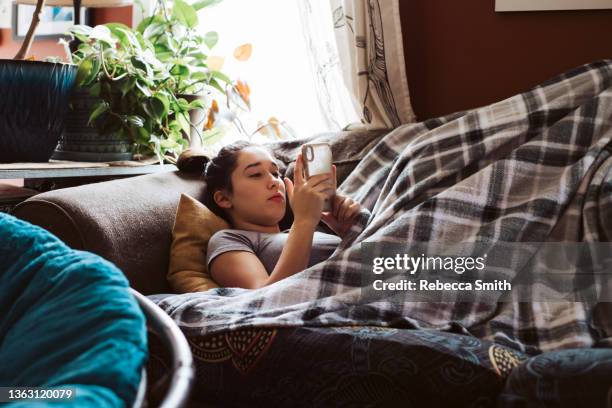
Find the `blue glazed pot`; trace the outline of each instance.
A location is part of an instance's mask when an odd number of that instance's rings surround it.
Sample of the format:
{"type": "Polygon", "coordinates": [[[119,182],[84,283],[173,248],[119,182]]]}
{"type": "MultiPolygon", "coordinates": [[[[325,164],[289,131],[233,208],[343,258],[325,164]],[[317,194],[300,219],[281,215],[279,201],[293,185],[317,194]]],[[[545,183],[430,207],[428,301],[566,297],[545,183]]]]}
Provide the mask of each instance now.
{"type": "Polygon", "coordinates": [[[0,60],[0,163],[19,162],[45,162],[49,160],[56,146],[64,125],[64,120],[72,88],[76,80],[77,66],[72,64],[32,61],[0,60]]]}

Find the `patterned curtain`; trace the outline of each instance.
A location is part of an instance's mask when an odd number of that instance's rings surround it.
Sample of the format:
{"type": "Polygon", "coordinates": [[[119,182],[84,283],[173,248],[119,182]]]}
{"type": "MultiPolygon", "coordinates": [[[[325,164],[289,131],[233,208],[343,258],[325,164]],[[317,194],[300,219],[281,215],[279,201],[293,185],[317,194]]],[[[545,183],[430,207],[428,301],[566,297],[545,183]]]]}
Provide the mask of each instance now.
{"type": "Polygon", "coordinates": [[[411,106],[405,65],[398,0],[305,0],[298,1],[311,61],[316,78],[321,107],[331,129],[353,127],[354,122],[359,122],[368,129],[393,128],[416,120],[411,106]],[[329,23],[333,28],[333,35],[329,35],[329,23]]]}

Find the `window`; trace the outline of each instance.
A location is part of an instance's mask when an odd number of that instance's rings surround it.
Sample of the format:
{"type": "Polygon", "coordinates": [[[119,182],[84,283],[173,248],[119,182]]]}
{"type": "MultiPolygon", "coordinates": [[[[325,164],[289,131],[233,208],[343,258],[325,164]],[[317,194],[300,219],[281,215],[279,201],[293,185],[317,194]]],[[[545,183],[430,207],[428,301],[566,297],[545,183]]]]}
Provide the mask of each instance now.
{"type": "MultiPolygon", "coordinates": [[[[201,34],[211,31],[217,31],[220,39],[210,54],[225,57],[222,70],[232,78],[239,78],[247,81],[251,91],[251,112],[248,116],[265,122],[271,117],[287,122],[297,137],[306,137],[319,132],[330,131],[323,116],[317,95],[315,77],[311,66],[297,2],[302,0],[260,0],[256,1],[234,0],[225,0],[217,5],[203,9],[198,13],[201,34]],[[238,61],[233,56],[235,48],[246,43],[252,44],[252,55],[247,61],[238,61]]],[[[334,36],[329,10],[329,35],[334,36]]],[[[256,123],[252,123],[244,128],[257,128],[256,123]]]]}

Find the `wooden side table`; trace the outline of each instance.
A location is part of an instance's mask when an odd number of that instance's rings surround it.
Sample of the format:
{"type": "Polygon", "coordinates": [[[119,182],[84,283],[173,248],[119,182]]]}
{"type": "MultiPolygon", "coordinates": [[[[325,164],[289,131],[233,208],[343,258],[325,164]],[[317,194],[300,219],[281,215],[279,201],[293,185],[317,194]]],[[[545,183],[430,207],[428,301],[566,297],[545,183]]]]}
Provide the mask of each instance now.
{"type": "Polygon", "coordinates": [[[7,188],[0,189],[0,211],[8,212],[20,202],[37,193],[61,188],[70,187],[115,179],[155,173],[177,171],[176,166],[168,164],[161,165],[148,162],[120,162],[98,163],[58,161],[51,161],[47,163],[22,163],[0,164],[0,184],[2,179],[24,179],[24,187],[19,191],[19,187],[3,185],[7,188]]]}

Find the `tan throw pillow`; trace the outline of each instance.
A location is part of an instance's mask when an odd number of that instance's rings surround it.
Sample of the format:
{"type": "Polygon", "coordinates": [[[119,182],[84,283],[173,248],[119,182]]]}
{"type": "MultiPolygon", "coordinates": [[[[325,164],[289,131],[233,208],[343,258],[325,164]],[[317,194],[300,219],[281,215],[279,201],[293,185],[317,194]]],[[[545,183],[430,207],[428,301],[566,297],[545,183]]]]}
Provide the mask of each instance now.
{"type": "Polygon", "coordinates": [[[173,239],[171,244],[169,270],[167,276],[170,286],[176,293],[182,293],[204,291],[218,286],[209,275],[206,263],[206,252],[209,239],[216,232],[220,230],[230,228],[229,224],[224,220],[216,215],[203,204],[197,200],[186,194],[182,194],[177,210],[173,230],[173,239]]]}

